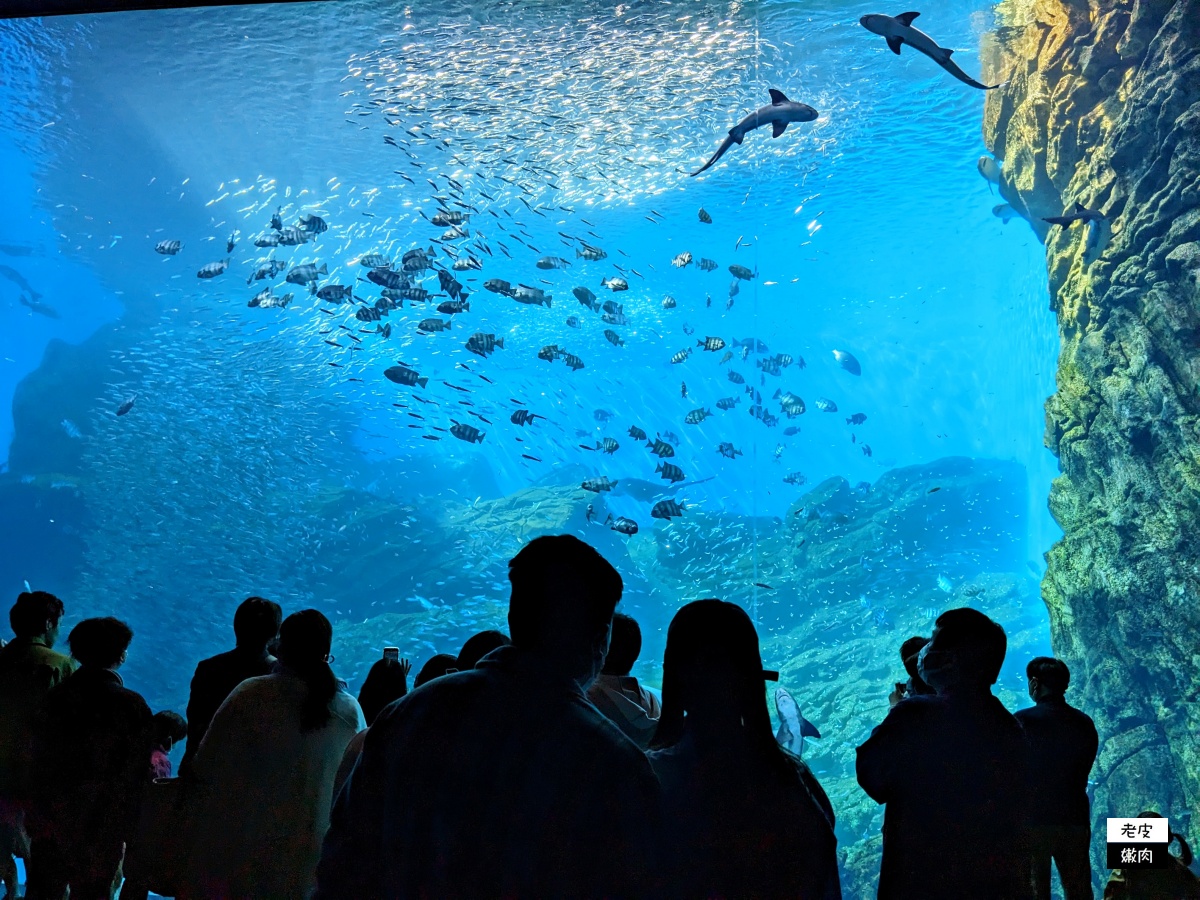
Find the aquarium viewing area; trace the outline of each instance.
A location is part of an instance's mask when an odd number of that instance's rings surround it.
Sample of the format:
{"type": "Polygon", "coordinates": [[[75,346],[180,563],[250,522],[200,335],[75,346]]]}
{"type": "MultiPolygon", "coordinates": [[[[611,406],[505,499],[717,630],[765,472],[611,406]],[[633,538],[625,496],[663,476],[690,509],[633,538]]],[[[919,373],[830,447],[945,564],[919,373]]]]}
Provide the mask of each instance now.
{"type": "Polygon", "coordinates": [[[336,0],[235,5],[0,0],[0,530],[0,601],[45,590],[64,602],[60,644],[81,620],[115,615],[135,633],[119,675],[154,710],[185,711],[197,662],[233,647],[233,611],[251,595],[322,614],[333,625],[329,664],[352,697],[388,646],[418,669],[485,629],[509,630],[509,561],[536,536],[569,534],[593,546],[622,576],[619,611],[637,620],[643,643],[629,674],[658,698],[669,625],[684,603],[715,597],[744,609],[758,634],[771,726],[815,775],[834,811],[838,897],[916,897],[881,886],[885,807],[860,786],[855,757],[910,678],[899,648],[951,609],[972,608],[1004,627],[1008,651],[991,692],[1010,713],[1030,706],[1029,661],[1056,656],[1072,673],[1066,700],[1093,719],[1100,743],[1087,783],[1092,890],[1107,898],[1106,820],[1156,811],[1186,843],[1200,836],[1200,0],[930,0],[915,14],[864,0],[336,0]]]}

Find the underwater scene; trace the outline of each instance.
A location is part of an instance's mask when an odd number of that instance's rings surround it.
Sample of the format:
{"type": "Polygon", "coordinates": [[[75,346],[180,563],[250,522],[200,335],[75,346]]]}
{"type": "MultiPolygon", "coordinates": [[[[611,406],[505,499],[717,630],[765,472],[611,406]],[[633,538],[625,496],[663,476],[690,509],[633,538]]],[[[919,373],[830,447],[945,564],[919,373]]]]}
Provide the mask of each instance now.
{"type": "MultiPolygon", "coordinates": [[[[136,631],[124,677],[155,708],[183,709],[195,662],[232,645],[232,610],[249,594],[323,611],[334,622],[334,667],[353,691],[388,644],[417,665],[486,628],[506,626],[508,561],[532,536],[570,532],[596,546],[624,577],[623,611],[639,620],[646,641],[633,674],[657,687],[667,623],[685,601],[714,596],[741,604],[757,622],[765,662],[821,734],[803,752],[834,803],[845,896],[875,896],[883,811],[855,783],[853,750],[888,711],[888,693],[905,677],[898,646],[951,607],[975,606],[1005,626],[1009,653],[995,692],[1011,711],[1027,705],[1025,663],[1052,650],[1046,559],[1067,518],[1046,501],[1063,483],[1051,409],[1063,340],[1045,241],[1069,242],[1075,274],[1107,249],[1090,204],[1052,235],[997,146],[996,85],[1032,12],[970,0],[930,0],[919,15],[930,46],[901,48],[894,29],[913,25],[863,2],[360,2],[132,12],[0,22],[0,322],[3,326],[0,591],[10,599],[27,586],[61,595],[69,620],[115,613],[136,631]]],[[[1131,730],[1153,717],[1113,712],[1131,730]]]]}

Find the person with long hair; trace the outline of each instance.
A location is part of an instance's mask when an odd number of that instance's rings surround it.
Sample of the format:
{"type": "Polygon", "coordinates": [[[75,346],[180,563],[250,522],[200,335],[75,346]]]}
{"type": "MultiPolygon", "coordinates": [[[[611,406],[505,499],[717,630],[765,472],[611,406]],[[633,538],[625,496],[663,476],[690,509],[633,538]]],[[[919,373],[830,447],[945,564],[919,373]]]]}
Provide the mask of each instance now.
{"type": "Polygon", "coordinates": [[[667,896],[686,898],[743,897],[824,900],[841,897],[833,811],[827,796],[805,764],[778,745],[770,721],[757,633],[748,615],[738,605],[708,598],[684,605],[670,623],[664,657],[662,711],[648,756],[663,789],[667,896]]]}
{"type": "Polygon", "coordinates": [[[280,629],[278,672],[242,681],[222,704],[195,754],[191,770],[192,814],[188,836],[189,855],[180,899],[283,900],[306,897],[312,892],[322,839],[328,827],[335,775],[349,741],[367,725],[357,701],[342,689],[330,665],[333,627],[320,611],[306,610],[287,616],[280,629]]]}

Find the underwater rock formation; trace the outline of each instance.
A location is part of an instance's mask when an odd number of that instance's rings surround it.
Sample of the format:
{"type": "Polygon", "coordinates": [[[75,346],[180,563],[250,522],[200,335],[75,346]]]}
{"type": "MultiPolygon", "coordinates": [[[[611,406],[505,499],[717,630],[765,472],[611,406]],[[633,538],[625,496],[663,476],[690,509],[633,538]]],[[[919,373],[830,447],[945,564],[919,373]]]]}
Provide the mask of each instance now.
{"type": "MultiPolygon", "coordinates": [[[[1199,833],[1190,812],[1200,807],[1200,576],[1200,351],[1200,1],[1142,0],[1121,4],[1082,0],[1017,1],[999,7],[1002,26],[990,51],[990,76],[1008,83],[987,98],[985,141],[1004,166],[1001,193],[1045,235],[1051,295],[1063,342],[1055,393],[1046,404],[1046,441],[1063,467],[1051,490],[1050,509],[1066,534],[1050,552],[1042,592],[1050,613],[1055,650],[1076,673],[1071,697],[1094,717],[1102,739],[1092,820],[1133,815],[1145,808],[1160,810],[1195,841],[1199,833]],[[1060,215],[1078,203],[1107,217],[1112,239],[1090,248],[1082,226],[1047,228],[1039,217],[1060,215]]],[[[1102,858],[1103,827],[1094,828],[1094,854],[1102,858]]]]}

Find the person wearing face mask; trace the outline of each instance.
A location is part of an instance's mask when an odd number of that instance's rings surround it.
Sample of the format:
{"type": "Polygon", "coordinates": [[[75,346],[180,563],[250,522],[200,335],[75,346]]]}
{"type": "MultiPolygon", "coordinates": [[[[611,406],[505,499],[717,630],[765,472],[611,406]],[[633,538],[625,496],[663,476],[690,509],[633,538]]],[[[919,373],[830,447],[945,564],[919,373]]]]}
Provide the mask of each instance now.
{"type": "Polygon", "coordinates": [[[472,669],[435,678],[382,711],[369,730],[358,761],[336,799],[317,875],[317,898],[412,897],[659,897],[652,870],[657,854],[660,812],[657,782],[645,755],[587,700],[585,692],[603,666],[609,643],[611,619],[624,587],[619,573],[593,548],[570,535],[536,537],[510,561],[509,645],[494,649],[472,669]]]}
{"type": "Polygon", "coordinates": [[[1026,900],[1031,897],[1026,817],[1028,802],[1028,744],[1020,724],[991,693],[1006,654],[1006,638],[1002,628],[979,611],[965,608],[948,611],[937,619],[931,639],[918,656],[919,675],[937,693],[911,697],[896,705],[857,751],[858,782],[875,801],[886,805],[878,900],[1026,900]]]}

